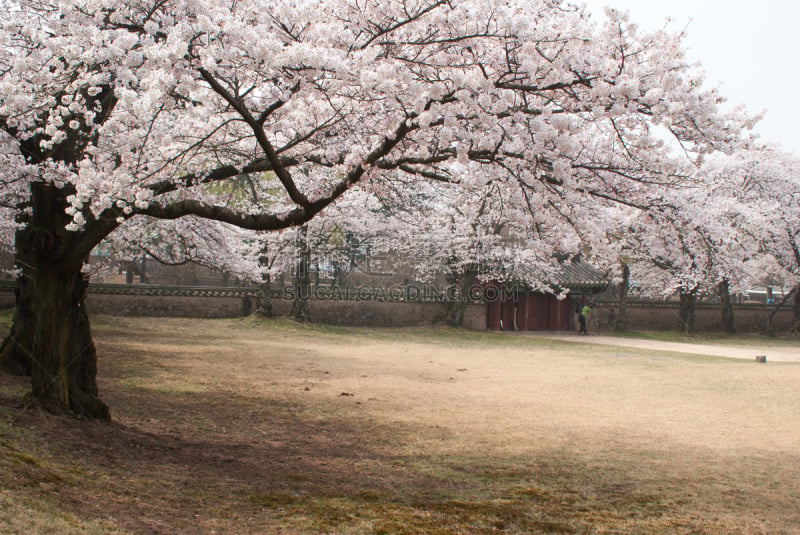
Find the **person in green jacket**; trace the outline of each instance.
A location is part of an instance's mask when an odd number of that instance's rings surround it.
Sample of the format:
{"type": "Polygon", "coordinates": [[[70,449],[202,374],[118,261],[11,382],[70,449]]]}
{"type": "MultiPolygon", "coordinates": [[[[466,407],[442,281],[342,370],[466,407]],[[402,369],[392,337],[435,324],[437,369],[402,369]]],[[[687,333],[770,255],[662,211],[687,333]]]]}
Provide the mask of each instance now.
{"type": "Polygon", "coordinates": [[[592,303],[588,303],[582,307],[581,312],[579,316],[580,326],[580,330],[579,334],[588,335],[587,326],[592,316],[593,308],[592,303]]]}

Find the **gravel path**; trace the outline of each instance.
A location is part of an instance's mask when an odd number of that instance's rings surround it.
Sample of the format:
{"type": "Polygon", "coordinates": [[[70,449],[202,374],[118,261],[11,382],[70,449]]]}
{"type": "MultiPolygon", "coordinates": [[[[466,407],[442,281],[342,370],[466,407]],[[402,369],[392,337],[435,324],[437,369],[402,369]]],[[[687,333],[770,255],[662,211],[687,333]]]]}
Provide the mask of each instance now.
{"type": "Polygon", "coordinates": [[[653,350],[666,351],[752,360],[759,355],[765,355],[768,362],[800,362],[800,344],[796,347],[777,346],[777,347],[753,345],[728,345],[718,344],[670,342],[640,339],[633,339],[602,335],[580,336],[572,332],[528,332],[527,334],[576,343],[587,343],[653,350]]]}

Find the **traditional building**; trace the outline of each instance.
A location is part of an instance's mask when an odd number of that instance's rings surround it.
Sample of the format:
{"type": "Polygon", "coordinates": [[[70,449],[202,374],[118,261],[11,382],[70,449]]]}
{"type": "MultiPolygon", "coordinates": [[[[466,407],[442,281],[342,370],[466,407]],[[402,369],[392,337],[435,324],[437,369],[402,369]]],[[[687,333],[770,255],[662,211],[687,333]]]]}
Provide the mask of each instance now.
{"type": "Polygon", "coordinates": [[[555,289],[555,294],[532,290],[526,284],[504,283],[491,283],[484,293],[486,297],[486,329],[491,330],[569,330],[574,328],[576,306],[583,297],[603,292],[607,289],[609,281],[605,274],[582,260],[561,261],[559,270],[551,284],[555,289]],[[569,298],[558,299],[557,294],[563,290],[569,290],[569,298]]]}

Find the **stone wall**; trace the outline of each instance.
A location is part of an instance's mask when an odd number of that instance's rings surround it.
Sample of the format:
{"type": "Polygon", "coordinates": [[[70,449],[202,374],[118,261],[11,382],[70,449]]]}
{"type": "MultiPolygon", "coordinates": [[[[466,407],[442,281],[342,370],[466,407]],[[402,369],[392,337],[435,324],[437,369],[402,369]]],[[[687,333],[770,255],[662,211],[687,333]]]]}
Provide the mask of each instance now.
{"type": "MultiPolygon", "coordinates": [[[[420,326],[440,324],[444,321],[446,310],[445,304],[440,302],[411,302],[318,300],[309,302],[311,318],[313,322],[324,324],[378,327],[391,327],[420,326]]],[[[464,327],[476,330],[485,329],[485,304],[472,304],[467,306],[464,317],[464,327]]],[[[277,316],[288,315],[292,307],[292,301],[284,299],[272,299],[273,313],[277,316]]]]}
{"type": "MultiPolygon", "coordinates": [[[[390,327],[401,326],[416,326],[431,325],[442,322],[445,310],[443,303],[396,302],[378,301],[347,301],[321,300],[309,302],[310,315],[313,322],[334,325],[365,326],[373,327],[384,326],[390,327]]],[[[291,309],[292,301],[274,298],[273,303],[273,313],[277,315],[288,314],[291,309]]]]}
{"type": "Polygon", "coordinates": [[[466,328],[474,330],[486,330],[486,304],[471,304],[466,306],[463,325],[466,328]]]}
{"type": "MultiPolygon", "coordinates": [[[[97,285],[90,288],[87,305],[90,314],[135,316],[224,318],[245,316],[254,313],[257,307],[257,292],[251,288],[190,288],[146,287],[135,285],[97,285]]],[[[311,300],[310,307],[312,321],[322,324],[385,327],[434,325],[443,322],[445,315],[445,304],[441,302],[420,302],[365,300],[311,300]]],[[[677,302],[631,302],[627,308],[627,329],[632,330],[676,330],[680,328],[677,302]]],[[[748,304],[734,306],[735,324],[739,332],[764,332],[774,307],[748,304]]],[[[721,330],[720,310],[716,305],[699,303],[696,312],[696,330],[700,332],[716,332],[721,330]]],[[[464,327],[475,330],[486,330],[486,304],[469,304],[465,310],[464,327]]],[[[616,315],[615,303],[598,301],[595,308],[600,330],[607,332],[612,329],[616,315]]],[[[776,333],[790,332],[792,321],[792,309],[784,308],[779,311],[774,322],[776,333]]],[[[0,308],[9,309],[14,307],[13,284],[1,284],[0,289],[0,308]]],[[[277,316],[289,314],[292,304],[290,299],[272,298],[273,312],[277,316]]]]}
{"type": "MultiPolygon", "coordinates": [[[[257,292],[251,288],[191,287],[175,287],[119,284],[91,284],[85,304],[90,314],[101,314],[125,316],[178,317],[225,318],[246,316],[255,312],[257,305],[257,292]]],[[[0,281],[0,309],[14,309],[14,281],[0,281]]]]}
{"type": "MultiPolygon", "coordinates": [[[[628,304],[626,311],[627,329],[636,331],[659,330],[680,330],[679,306],[677,302],[636,302],[628,304]]],[[[750,304],[733,305],[735,324],[738,332],[757,333],[766,331],[769,318],[775,308],[771,306],[750,304]]],[[[700,303],[696,306],[695,330],[699,332],[718,332],[722,330],[721,314],[718,304],[700,303]]],[[[610,330],[615,323],[617,309],[615,303],[595,303],[595,312],[601,330],[610,330]]],[[[792,309],[784,306],[775,316],[774,325],[776,332],[790,332],[792,325],[792,309]]]]}
{"type": "Polygon", "coordinates": [[[97,294],[89,293],[86,305],[90,314],[100,314],[122,316],[164,317],[229,318],[246,316],[256,312],[256,302],[254,298],[247,296],[195,296],[189,295],[169,296],[97,294]]]}

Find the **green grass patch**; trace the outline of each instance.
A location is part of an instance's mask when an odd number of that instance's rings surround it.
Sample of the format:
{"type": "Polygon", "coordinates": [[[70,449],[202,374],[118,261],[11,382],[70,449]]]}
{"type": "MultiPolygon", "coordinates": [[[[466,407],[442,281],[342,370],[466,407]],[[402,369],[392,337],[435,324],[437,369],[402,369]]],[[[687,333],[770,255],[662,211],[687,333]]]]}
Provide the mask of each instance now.
{"type": "Polygon", "coordinates": [[[272,318],[251,316],[229,320],[216,320],[232,327],[255,328],[271,334],[291,336],[296,335],[307,335],[323,340],[345,339],[349,341],[356,339],[393,342],[428,343],[451,347],[474,347],[477,343],[484,346],[515,347],[535,346],[540,347],[552,347],[558,345],[558,342],[533,336],[516,336],[506,333],[487,331],[480,331],[442,326],[386,328],[339,326],[309,323],[300,323],[284,317],[272,318]]]}

